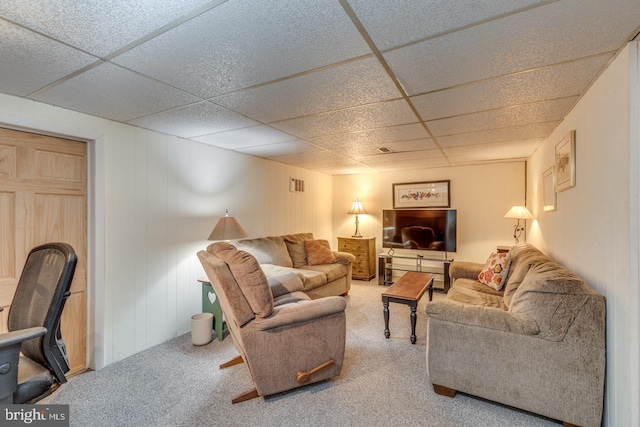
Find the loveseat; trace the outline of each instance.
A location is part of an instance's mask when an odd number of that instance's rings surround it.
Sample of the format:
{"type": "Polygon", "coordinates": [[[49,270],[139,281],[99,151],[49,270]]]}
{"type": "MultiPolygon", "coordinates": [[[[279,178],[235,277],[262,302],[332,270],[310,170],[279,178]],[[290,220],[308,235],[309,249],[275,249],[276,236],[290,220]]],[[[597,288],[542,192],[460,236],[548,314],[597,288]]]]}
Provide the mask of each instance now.
{"type": "Polygon", "coordinates": [[[249,253],[256,258],[267,278],[272,278],[295,272],[301,279],[303,283],[303,290],[310,298],[315,299],[330,296],[346,295],[350,289],[352,278],[352,264],[355,258],[352,254],[330,250],[328,241],[314,238],[313,233],[299,233],[279,236],[272,236],[253,239],[238,240],[236,247],[249,253]]]}
{"type": "Polygon", "coordinates": [[[508,252],[509,263],[508,272],[496,267],[496,273],[505,273],[501,289],[497,290],[477,280],[485,264],[454,261],[450,267],[452,286],[444,299],[428,303],[425,308],[428,318],[426,358],[428,375],[436,393],[452,397],[459,391],[563,421],[567,425],[600,426],[602,417],[606,357],[605,350],[605,298],[586,285],[578,276],[555,262],[530,244],[520,242],[508,252]]]}

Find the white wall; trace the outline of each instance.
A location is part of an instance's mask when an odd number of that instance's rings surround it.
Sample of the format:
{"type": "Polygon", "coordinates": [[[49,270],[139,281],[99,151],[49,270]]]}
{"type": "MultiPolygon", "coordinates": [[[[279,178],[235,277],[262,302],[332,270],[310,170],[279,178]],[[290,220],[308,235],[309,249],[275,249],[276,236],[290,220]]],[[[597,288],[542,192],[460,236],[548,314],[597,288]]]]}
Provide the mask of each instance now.
{"type": "Polygon", "coordinates": [[[206,238],[226,208],[235,216],[251,237],[308,231],[319,237],[332,235],[331,212],[332,184],[331,176],[285,165],[145,130],[10,96],[0,95],[0,124],[88,140],[93,157],[89,174],[96,174],[90,192],[99,193],[90,210],[96,229],[90,230],[90,257],[95,259],[88,277],[90,290],[89,313],[90,320],[89,359],[92,367],[99,368],[188,331],[191,315],[200,311],[201,289],[196,279],[204,274],[195,253],[208,245],[206,238]],[[289,193],[289,176],[305,180],[306,193],[289,193]]]}
{"type": "Polygon", "coordinates": [[[456,259],[471,261],[484,262],[497,245],[513,245],[513,227],[516,221],[503,218],[505,213],[514,205],[521,205],[525,203],[525,162],[508,162],[484,165],[430,169],[425,169],[368,174],[335,176],[333,183],[333,206],[334,240],[332,245],[337,245],[337,237],[351,236],[355,230],[354,216],[346,214],[355,198],[360,198],[368,214],[359,216],[361,234],[367,237],[376,237],[378,252],[382,252],[382,209],[393,209],[392,183],[450,180],[451,208],[458,211],[457,247],[458,251],[452,256],[456,259]]]}
{"type": "Polygon", "coordinates": [[[529,205],[537,219],[530,229],[529,240],[553,258],[579,274],[588,284],[607,298],[607,372],[605,406],[605,425],[614,426],[640,425],[639,419],[638,366],[640,362],[638,354],[638,291],[637,254],[638,238],[637,173],[639,161],[637,154],[638,137],[637,129],[638,111],[632,121],[635,129],[632,141],[630,125],[630,105],[638,106],[637,44],[633,43],[619,55],[528,162],[528,193],[529,205]],[[542,212],[542,173],[554,163],[555,144],[573,128],[576,132],[576,187],[557,193],[557,210],[553,212],[542,212]],[[635,94],[630,98],[630,69],[635,69],[635,94]],[[635,182],[629,178],[632,170],[636,177],[635,182]],[[630,158],[631,151],[637,153],[630,158]]]}

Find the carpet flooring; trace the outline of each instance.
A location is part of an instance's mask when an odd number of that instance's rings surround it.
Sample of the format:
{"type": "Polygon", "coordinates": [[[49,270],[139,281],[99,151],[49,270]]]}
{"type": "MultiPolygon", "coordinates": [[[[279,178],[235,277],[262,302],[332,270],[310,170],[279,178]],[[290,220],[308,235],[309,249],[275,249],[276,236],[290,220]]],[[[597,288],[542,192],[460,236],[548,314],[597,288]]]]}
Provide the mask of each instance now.
{"type": "MultiPolygon", "coordinates": [[[[233,405],[230,398],[253,388],[248,372],[242,364],[221,371],[217,365],[238,355],[230,337],[202,346],[193,346],[188,333],[103,368],[74,377],[41,403],[70,404],[70,426],[281,426],[511,426],[557,426],[561,423],[460,393],[453,399],[437,395],[433,392],[426,373],[425,347],[426,321],[424,309],[428,296],[424,297],[418,308],[417,343],[413,345],[409,342],[410,328],[409,306],[390,304],[390,339],[384,339],[384,324],[380,294],[386,289],[375,282],[354,281],[348,297],[346,351],[342,374],[334,379],[266,398],[259,398],[233,405]]],[[[433,298],[443,298],[437,291],[433,298]]]]}

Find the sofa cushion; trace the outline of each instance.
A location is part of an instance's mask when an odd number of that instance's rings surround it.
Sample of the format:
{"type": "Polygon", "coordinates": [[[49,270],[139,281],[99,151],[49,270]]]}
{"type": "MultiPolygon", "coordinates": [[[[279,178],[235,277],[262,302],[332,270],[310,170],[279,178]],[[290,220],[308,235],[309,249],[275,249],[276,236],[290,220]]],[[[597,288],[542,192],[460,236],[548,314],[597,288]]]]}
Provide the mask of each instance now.
{"type": "Polygon", "coordinates": [[[513,296],[529,271],[530,266],[553,261],[532,245],[527,243],[520,243],[512,247],[509,252],[511,255],[511,266],[506,281],[505,287],[503,288],[504,292],[505,306],[510,307],[513,296]]]}
{"type": "Polygon", "coordinates": [[[327,284],[327,276],[325,272],[309,269],[308,270],[306,265],[305,268],[296,269],[303,277],[303,289],[305,292],[325,285],[327,284]]]}
{"type": "Polygon", "coordinates": [[[540,330],[540,337],[553,341],[561,341],[577,315],[580,309],[586,302],[589,297],[597,294],[582,281],[577,275],[558,264],[552,261],[531,266],[525,278],[519,286],[512,299],[509,311],[527,315],[535,320],[540,330]]]}
{"type": "Polygon", "coordinates": [[[272,293],[275,298],[285,294],[303,290],[303,286],[302,279],[297,273],[293,272],[289,272],[284,274],[270,277],[267,277],[270,288],[272,293]]]}
{"type": "Polygon", "coordinates": [[[312,233],[299,233],[295,234],[291,234],[282,236],[288,249],[289,255],[292,261],[294,268],[298,268],[302,266],[307,264],[307,258],[304,243],[305,240],[309,240],[314,238],[312,233]]]}
{"type": "Polygon", "coordinates": [[[499,291],[505,286],[505,279],[508,274],[511,263],[511,258],[509,253],[501,253],[495,252],[490,255],[478,277],[478,281],[498,291],[499,291]]]}
{"type": "Polygon", "coordinates": [[[228,264],[231,271],[251,308],[257,317],[268,317],[273,313],[274,305],[274,299],[267,279],[263,271],[254,256],[247,252],[242,250],[223,250],[214,254],[228,264]]]}
{"type": "Polygon", "coordinates": [[[293,264],[283,237],[281,236],[271,236],[254,239],[248,239],[237,241],[237,248],[246,251],[253,255],[257,260],[259,264],[274,264],[292,268],[293,264]]]}
{"type": "Polygon", "coordinates": [[[503,301],[502,295],[496,292],[487,292],[479,291],[471,286],[460,286],[459,283],[474,282],[479,286],[483,287],[489,290],[492,289],[480,284],[470,279],[458,279],[455,286],[451,287],[446,295],[446,299],[469,305],[497,308],[506,311],[507,309],[503,301]]]}
{"type": "Polygon", "coordinates": [[[298,291],[289,293],[279,296],[274,299],[274,308],[283,306],[287,304],[294,304],[305,301],[311,301],[310,297],[302,291],[298,291]]]}
{"type": "Polygon", "coordinates": [[[307,261],[309,265],[314,265],[331,264],[336,262],[336,258],[331,250],[328,240],[318,239],[316,240],[305,240],[304,244],[307,257],[307,261]]]}
{"type": "Polygon", "coordinates": [[[316,271],[299,268],[284,267],[272,264],[262,264],[261,267],[267,277],[274,277],[283,275],[288,273],[293,272],[301,278],[303,285],[303,291],[307,291],[327,284],[327,274],[321,271],[316,271]]]}
{"type": "Polygon", "coordinates": [[[308,270],[320,272],[324,273],[326,276],[327,283],[348,275],[347,268],[344,264],[337,263],[332,264],[312,265],[303,266],[303,270],[308,270]]]}

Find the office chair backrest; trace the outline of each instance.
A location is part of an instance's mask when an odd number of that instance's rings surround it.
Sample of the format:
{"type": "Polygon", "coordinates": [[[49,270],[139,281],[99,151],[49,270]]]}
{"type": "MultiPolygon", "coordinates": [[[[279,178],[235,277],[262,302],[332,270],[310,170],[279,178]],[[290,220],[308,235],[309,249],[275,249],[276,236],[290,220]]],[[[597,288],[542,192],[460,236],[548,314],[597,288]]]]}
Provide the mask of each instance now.
{"type": "Polygon", "coordinates": [[[65,243],[49,243],[33,248],[30,252],[19,280],[8,316],[8,331],[14,331],[39,326],[44,326],[48,330],[44,336],[24,342],[21,349],[24,356],[48,368],[60,383],[66,381],[64,374],[69,371],[69,364],[65,346],[60,333],[60,319],[69,291],[77,263],[77,257],[73,248],[65,243]]]}

